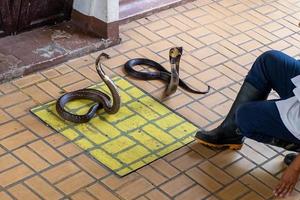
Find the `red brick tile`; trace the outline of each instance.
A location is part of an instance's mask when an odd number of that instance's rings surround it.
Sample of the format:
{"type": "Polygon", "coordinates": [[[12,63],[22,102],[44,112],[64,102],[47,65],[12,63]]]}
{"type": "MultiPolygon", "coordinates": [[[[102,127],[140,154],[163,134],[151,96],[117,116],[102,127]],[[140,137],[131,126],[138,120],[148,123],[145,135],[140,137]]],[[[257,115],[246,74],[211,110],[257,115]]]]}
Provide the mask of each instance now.
{"type": "Polygon", "coordinates": [[[136,31],[147,38],[148,39],[152,41],[157,41],[161,39],[161,37],[149,30],[144,27],[141,26],[134,29],[136,31]]]}
{"type": "Polygon", "coordinates": [[[5,109],[5,111],[15,118],[21,117],[22,116],[26,114],[28,114],[29,110],[35,106],[37,104],[32,100],[30,98],[30,100],[23,102],[20,104],[15,105],[5,109]]]}
{"type": "Polygon", "coordinates": [[[0,91],[4,93],[5,94],[7,94],[16,90],[17,90],[17,87],[10,83],[11,82],[8,82],[0,84],[0,91]]]}
{"type": "Polygon", "coordinates": [[[265,199],[260,196],[255,192],[251,192],[246,194],[241,198],[239,199],[242,200],[253,200],[253,199],[257,200],[261,200],[265,199]]]}
{"type": "Polygon", "coordinates": [[[151,43],[152,42],[141,34],[133,30],[128,30],[125,32],[123,33],[125,34],[132,39],[136,41],[140,44],[145,45],[147,45],[151,43]]]}
{"type": "Polygon", "coordinates": [[[55,164],[64,160],[64,158],[52,148],[47,144],[41,140],[35,142],[30,144],[29,147],[35,151],[35,153],[39,154],[39,156],[40,156],[52,164],[55,164]]]}
{"type": "Polygon", "coordinates": [[[14,135],[4,139],[0,141],[0,144],[4,146],[6,148],[10,150],[14,149],[29,143],[37,139],[37,137],[31,132],[27,130],[24,131],[20,133],[14,135]]]}
{"type": "Polygon", "coordinates": [[[170,48],[173,47],[173,44],[169,42],[166,40],[161,40],[163,41],[156,42],[148,46],[148,48],[152,50],[152,51],[157,53],[159,52],[170,48]]]}
{"type": "Polygon", "coordinates": [[[94,196],[98,198],[96,199],[103,200],[101,199],[105,200],[103,199],[112,200],[117,200],[119,199],[115,194],[114,195],[112,191],[110,191],[106,188],[100,184],[98,183],[97,183],[93,185],[88,187],[87,190],[88,191],[94,196]]]}
{"type": "Polygon", "coordinates": [[[60,133],[57,133],[53,134],[45,138],[45,142],[46,140],[48,144],[49,143],[52,147],[57,147],[62,145],[66,143],[67,141],[68,143],[68,139],[61,134],[60,133]]]}
{"type": "Polygon", "coordinates": [[[271,188],[275,188],[279,182],[279,180],[277,179],[269,173],[266,171],[260,168],[257,168],[253,170],[249,173],[252,175],[262,182],[266,185],[270,187],[271,188]]]}
{"type": "Polygon", "coordinates": [[[153,188],[153,185],[144,179],[142,178],[140,178],[136,180],[127,184],[123,187],[117,190],[116,193],[122,197],[122,198],[127,199],[133,199],[147,192],[153,188]]]}
{"type": "Polygon", "coordinates": [[[50,69],[48,70],[40,72],[46,77],[49,79],[55,78],[56,77],[60,75],[59,72],[58,72],[54,69],[50,69]]]}
{"type": "Polygon", "coordinates": [[[222,185],[212,178],[203,172],[199,169],[195,167],[186,172],[186,174],[200,185],[210,192],[214,192],[218,190],[222,187],[222,185]]]}
{"type": "Polygon", "coordinates": [[[218,191],[217,196],[223,199],[229,200],[230,199],[235,199],[244,195],[249,189],[245,186],[240,183],[241,182],[236,181],[235,182],[227,186],[219,192],[218,191]]]}
{"type": "Polygon", "coordinates": [[[272,189],[268,187],[250,175],[245,175],[239,180],[242,182],[250,188],[257,192],[259,194],[265,198],[263,199],[268,199],[272,197],[273,195],[272,189]]]}
{"type": "Polygon", "coordinates": [[[193,185],[195,183],[190,178],[185,175],[180,175],[172,179],[166,183],[161,186],[160,187],[161,191],[162,190],[172,197],[183,191],[193,185]]]}
{"type": "Polygon", "coordinates": [[[73,84],[63,88],[66,92],[70,92],[75,91],[77,90],[86,88],[92,85],[94,83],[90,81],[91,80],[85,79],[81,81],[79,81],[73,84]]]}
{"type": "Polygon", "coordinates": [[[23,93],[21,92],[15,92],[7,95],[1,96],[0,97],[0,108],[4,108],[20,103],[25,101],[29,99],[29,97],[23,93]]]}
{"type": "Polygon", "coordinates": [[[94,181],[94,179],[86,173],[84,172],[80,172],[64,180],[57,184],[56,185],[58,188],[66,194],[69,194],[74,192],[78,190],[83,187],[85,187],[94,181]]]}
{"type": "Polygon", "coordinates": [[[131,182],[132,182],[137,179],[141,177],[141,176],[136,173],[132,173],[124,177],[120,177],[114,174],[111,175],[102,180],[103,183],[107,186],[113,190],[115,190],[121,187],[126,185],[131,182]]]}
{"type": "Polygon", "coordinates": [[[12,119],[11,118],[11,117],[2,110],[0,108],[0,124],[2,124],[12,119]]]}
{"type": "Polygon", "coordinates": [[[62,91],[62,90],[51,82],[49,81],[44,81],[46,82],[39,83],[38,86],[39,87],[48,94],[55,98],[59,97],[60,95],[61,97],[62,91]]]}
{"type": "Polygon", "coordinates": [[[203,161],[203,158],[198,154],[192,151],[188,153],[171,162],[171,164],[182,171],[184,171],[198,164],[203,161]]]}
{"type": "Polygon", "coordinates": [[[71,68],[77,69],[81,67],[86,66],[92,64],[94,64],[95,60],[92,56],[88,55],[85,55],[87,56],[77,58],[69,61],[65,63],[68,64],[66,65],[73,67],[71,68]]]}
{"type": "Polygon", "coordinates": [[[109,171],[101,165],[85,155],[82,155],[75,157],[73,160],[83,169],[88,173],[97,179],[99,179],[109,174],[109,171]]]}
{"type": "Polygon", "coordinates": [[[235,151],[230,150],[226,150],[221,152],[215,156],[211,158],[210,157],[210,161],[214,163],[217,166],[222,168],[232,163],[241,158],[241,155],[235,151]]]}
{"type": "Polygon", "coordinates": [[[65,74],[69,72],[73,71],[72,68],[71,69],[68,65],[64,64],[62,64],[60,65],[55,67],[55,71],[56,70],[62,74],[65,74]]]}
{"type": "Polygon", "coordinates": [[[35,176],[31,178],[30,179],[25,181],[25,182],[27,185],[28,186],[43,198],[49,200],[59,199],[64,196],[55,188],[51,185],[49,184],[44,180],[38,176],[35,176]]]}
{"type": "Polygon", "coordinates": [[[246,173],[247,173],[255,167],[256,165],[253,163],[244,158],[241,159],[227,167],[225,168],[226,172],[232,176],[236,177],[236,178],[246,173]]]}
{"type": "Polygon", "coordinates": [[[72,157],[81,153],[83,150],[79,147],[73,143],[70,143],[66,144],[58,148],[59,151],[67,157],[72,157]]]}
{"type": "Polygon", "coordinates": [[[260,164],[264,162],[265,160],[266,162],[266,158],[246,145],[243,145],[242,149],[239,151],[240,153],[248,158],[257,164],[260,164]]]}
{"type": "Polygon", "coordinates": [[[196,185],[189,189],[184,192],[176,197],[175,200],[196,200],[205,199],[209,194],[209,192],[200,186],[198,185],[196,185]]]}
{"type": "Polygon", "coordinates": [[[211,162],[207,161],[205,162],[200,164],[199,167],[200,169],[212,177],[216,177],[218,181],[224,185],[229,184],[233,179],[230,175],[226,173],[223,169],[218,167],[218,166],[212,164],[211,162]]]}
{"type": "Polygon", "coordinates": [[[48,127],[38,119],[35,117],[31,115],[27,115],[23,117],[18,120],[22,123],[30,130],[41,137],[44,137],[49,135],[54,132],[53,131],[53,130],[48,127]]]}
{"type": "Polygon", "coordinates": [[[0,194],[0,199],[3,200],[12,200],[12,198],[7,194],[3,191],[1,191],[0,194]]]}
{"type": "Polygon", "coordinates": [[[41,75],[42,74],[36,73],[38,74],[34,74],[27,76],[26,76],[22,78],[18,79],[14,81],[13,80],[13,84],[20,88],[22,88],[32,85],[41,81],[45,79],[46,78],[41,75]]]}
{"type": "Polygon", "coordinates": [[[73,174],[74,174],[80,170],[78,167],[69,161],[66,161],[42,173],[42,176],[46,178],[50,183],[55,183],[73,174]]]}
{"type": "Polygon", "coordinates": [[[225,96],[218,92],[217,92],[213,94],[211,94],[211,95],[200,100],[200,102],[210,108],[211,108],[222,103],[223,102],[224,102],[228,99],[225,96]]]}
{"type": "Polygon", "coordinates": [[[52,98],[51,96],[50,96],[42,90],[36,86],[34,85],[27,88],[24,88],[23,91],[34,100],[38,102],[39,103],[45,103],[53,99],[52,98]]]}
{"type": "Polygon", "coordinates": [[[183,107],[176,111],[188,119],[192,122],[196,124],[196,125],[200,127],[204,127],[208,125],[209,124],[208,120],[207,120],[199,115],[199,114],[195,112],[191,109],[186,107],[183,107]]]}
{"type": "Polygon", "coordinates": [[[11,155],[9,154],[7,154],[0,157],[0,171],[3,171],[12,167],[20,163],[18,160],[11,155]]]}
{"type": "Polygon", "coordinates": [[[19,165],[6,171],[1,173],[0,176],[0,186],[5,187],[16,182],[25,178],[33,174],[33,171],[29,169],[29,168],[24,165],[19,165]]]}
{"type": "Polygon", "coordinates": [[[84,191],[79,191],[79,192],[71,196],[71,199],[74,200],[95,200],[97,199],[91,196],[91,195],[84,191]]]}
{"type": "Polygon", "coordinates": [[[180,94],[176,96],[172,96],[172,98],[170,98],[164,101],[163,103],[173,109],[177,109],[190,103],[194,100],[188,96],[184,94],[180,94]]]}
{"type": "Polygon", "coordinates": [[[19,184],[17,185],[16,185],[8,189],[8,191],[17,199],[21,199],[19,200],[24,199],[24,200],[27,199],[34,200],[38,200],[41,198],[39,197],[29,189],[25,186],[23,184],[19,184]]]}
{"type": "Polygon", "coordinates": [[[137,172],[141,175],[145,177],[146,179],[156,186],[160,185],[161,184],[167,180],[167,178],[163,176],[155,170],[150,166],[144,166],[144,167],[138,170],[137,172]]]}
{"type": "Polygon", "coordinates": [[[175,168],[172,166],[167,162],[162,159],[159,159],[157,160],[152,163],[151,162],[151,166],[155,168],[155,169],[159,171],[164,175],[169,178],[171,178],[177,175],[178,173],[179,175],[179,171],[175,168]]]}
{"type": "Polygon", "coordinates": [[[75,83],[83,79],[84,77],[78,73],[73,71],[74,72],[71,72],[67,74],[57,77],[53,79],[52,78],[52,82],[56,84],[56,85],[60,87],[64,87],[73,83],[75,83]]]}
{"type": "Polygon", "coordinates": [[[157,189],[155,189],[146,194],[147,198],[151,200],[158,200],[156,199],[163,200],[169,200],[170,198],[166,195],[157,189]]]}
{"type": "Polygon", "coordinates": [[[213,156],[217,153],[216,150],[214,150],[198,143],[195,141],[191,143],[190,142],[189,147],[202,156],[206,158],[209,158],[213,156]]]}
{"type": "Polygon", "coordinates": [[[213,112],[209,109],[201,104],[197,102],[195,102],[189,105],[189,107],[194,111],[198,113],[207,119],[211,121],[215,121],[221,117],[217,115],[217,114],[213,112]]]}
{"type": "Polygon", "coordinates": [[[13,152],[16,156],[29,166],[36,171],[40,171],[50,166],[49,165],[49,164],[40,157],[35,153],[31,151],[27,147],[23,147],[23,148],[18,149],[13,152]]]}

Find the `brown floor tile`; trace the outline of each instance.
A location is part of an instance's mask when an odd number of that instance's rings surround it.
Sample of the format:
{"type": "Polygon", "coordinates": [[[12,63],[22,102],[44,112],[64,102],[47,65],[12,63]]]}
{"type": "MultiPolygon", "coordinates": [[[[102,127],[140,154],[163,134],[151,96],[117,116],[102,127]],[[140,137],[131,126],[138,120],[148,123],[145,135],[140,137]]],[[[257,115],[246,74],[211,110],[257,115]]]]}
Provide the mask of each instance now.
{"type": "Polygon", "coordinates": [[[92,159],[85,155],[82,155],[75,157],[73,160],[83,169],[89,174],[93,176],[94,178],[99,179],[109,174],[109,171],[98,163],[96,162],[92,159]]]}
{"type": "Polygon", "coordinates": [[[208,161],[204,161],[206,162],[200,164],[199,167],[202,170],[209,175],[209,176],[214,177],[218,180],[218,182],[222,183],[224,185],[228,184],[233,181],[233,178],[230,176],[233,175],[229,173],[229,174],[224,170],[215,165],[208,161]]]}
{"type": "Polygon", "coordinates": [[[140,175],[144,176],[147,180],[156,186],[160,185],[161,184],[167,180],[167,178],[162,175],[157,171],[155,170],[150,166],[146,166],[142,168],[137,171],[140,175]]]}
{"type": "Polygon", "coordinates": [[[153,185],[147,181],[143,178],[140,178],[136,180],[127,184],[116,191],[116,193],[122,197],[122,198],[127,199],[133,199],[147,192],[153,188],[153,185]]]}
{"type": "Polygon", "coordinates": [[[12,150],[29,143],[37,139],[37,137],[30,131],[26,130],[16,134],[15,134],[11,136],[0,141],[0,144],[6,148],[10,150],[12,150]]]}
{"type": "Polygon", "coordinates": [[[63,196],[62,195],[56,188],[52,186],[44,180],[38,176],[35,176],[25,181],[26,185],[29,187],[43,198],[48,200],[53,199],[59,199],[63,196]]]}
{"type": "Polygon", "coordinates": [[[41,175],[51,183],[55,183],[62,180],[63,179],[78,172],[80,169],[75,165],[69,161],[65,162],[64,162],[48,170],[47,170],[41,174],[41,175]]]}
{"type": "Polygon", "coordinates": [[[33,171],[26,166],[22,164],[10,169],[5,171],[0,174],[0,185],[3,187],[5,187],[16,182],[25,178],[33,174],[33,171]]]}
{"type": "Polygon", "coordinates": [[[41,198],[39,197],[29,189],[25,186],[23,184],[19,184],[17,185],[16,185],[8,189],[8,190],[15,198],[20,200],[23,199],[38,200],[41,198]]]}
{"type": "Polygon", "coordinates": [[[147,198],[151,200],[155,200],[157,199],[164,200],[168,200],[170,199],[167,195],[156,189],[155,189],[151,191],[146,194],[147,198]]]}
{"type": "Polygon", "coordinates": [[[26,147],[22,147],[22,148],[16,150],[12,153],[15,155],[25,163],[37,172],[42,170],[50,166],[49,165],[49,164],[35,153],[30,150],[30,149],[26,147]]]}
{"type": "Polygon", "coordinates": [[[194,181],[187,176],[183,174],[178,176],[166,183],[161,186],[160,187],[161,191],[162,190],[172,197],[183,191],[188,188],[194,184],[194,181]]]}
{"type": "Polygon", "coordinates": [[[81,191],[71,196],[71,199],[74,200],[84,200],[82,199],[87,200],[96,200],[96,198],[92,196],[88,193],[83,191],[81,191]]]}
{"type": "Polygon", "coordinates": [[[175,200],[198,200],[205,199],[209,194],[209,192],[200,186],[198,185],[196,185],[189,189],[184,192],[176,197],[175,200]]]}
{"type": "Polygon", "coordinates": [[[222,185],[216,181],[216,180],[205,173],[199,169],[195,167],[186,172],[186,174],[200,185],[207,190],[211,192],[215,192],[221,188],[222,188],[222,185]]]}
{"type": "Polygon", "coordinates": [[[245,186],[240,183],[241,182],[236,181],[235,182],[229,185],[223,189],[219,192],[218,191],[217,196],[223,200],[230,200],[235,199],[244,195],[249,189],[245,186]]]}
{"type": "Polygon", "coordinates": [[[12,167],[20,163],[18,160],[11,155],[9,154],[7,154],[0,157],[0,170],[3,171],[12,167]]]}
{"type": "Polygon", "coordinates": [[[3,191],[1,191],[0,194],[0,199],[3,200],[12,200],[12,198],[7,194],[3,191]]]}
{"type": "Polygon", "coordinates": [[[69,194],[74,192],[88,185],[93,182],[94,182],[94,179],[86,173],[84,172],[80,172],[62,181],[55,185],[66,194],[69,194]]]}
{"type": "Polygon", "coordinates": [[[40,140],[38,141],[37,141],[28,145],[33,151],[46,160],[50,163],[53,164],[55,164],[65,159],[57,152],[47,144],[41,140],[40,140]]]}

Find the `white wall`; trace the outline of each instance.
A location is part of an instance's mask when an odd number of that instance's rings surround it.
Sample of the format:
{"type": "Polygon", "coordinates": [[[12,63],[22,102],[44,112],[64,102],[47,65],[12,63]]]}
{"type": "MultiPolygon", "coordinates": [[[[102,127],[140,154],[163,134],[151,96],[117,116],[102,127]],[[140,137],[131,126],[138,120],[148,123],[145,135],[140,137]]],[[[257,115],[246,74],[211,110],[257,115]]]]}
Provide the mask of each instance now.
{"type": "Polygon", "coordinates": [[[73,8],[78,11],[84,14],[89,16],[93,16],[107,23],[113,22],[119,20],[119,0],[74,0],[73,8]]]}

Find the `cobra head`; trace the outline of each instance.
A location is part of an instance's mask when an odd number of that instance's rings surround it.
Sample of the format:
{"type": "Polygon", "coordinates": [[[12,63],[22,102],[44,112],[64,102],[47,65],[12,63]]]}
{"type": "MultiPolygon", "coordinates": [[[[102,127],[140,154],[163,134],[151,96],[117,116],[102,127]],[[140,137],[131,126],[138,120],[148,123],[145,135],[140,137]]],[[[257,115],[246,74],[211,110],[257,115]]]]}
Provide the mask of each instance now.
{"type": "Polygon", "coordinates": [[[183,52],[183,48],[181,47],[173,47],[175,48],[171,48],[169,52],[169,57],[171,65],[172,64],[179,64],[181,56],[183,52]]]}

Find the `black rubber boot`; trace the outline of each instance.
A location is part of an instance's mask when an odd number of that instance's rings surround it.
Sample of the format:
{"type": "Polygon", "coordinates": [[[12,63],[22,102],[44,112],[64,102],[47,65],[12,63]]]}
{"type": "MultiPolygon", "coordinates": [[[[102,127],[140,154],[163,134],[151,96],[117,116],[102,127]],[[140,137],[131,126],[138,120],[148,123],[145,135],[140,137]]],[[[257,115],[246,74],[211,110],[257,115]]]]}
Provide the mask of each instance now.
{"type": "Polygon", "coordinates": [[[284,163],[289,166],[294,160],[296,158],[297,154],[295,153],[290,153],[286,155],[284,159],[284,163]]]}
{"type": "Polygon", "coordinates": [[[210,131],[201,131],[197,132],[195,137],[199,143],[212,147],[220,148],[223,147],[229,147],[230,149],[237,150],[241,148],[243,144],[244,137],[238,133],[238,130],[235,121],[235,113],[239,105],[248,102],[260,100],[265,100],[269,93],[263,93],[247,82],[244,82],[228,114],[223,122],[216,128],[210,131]]]}

